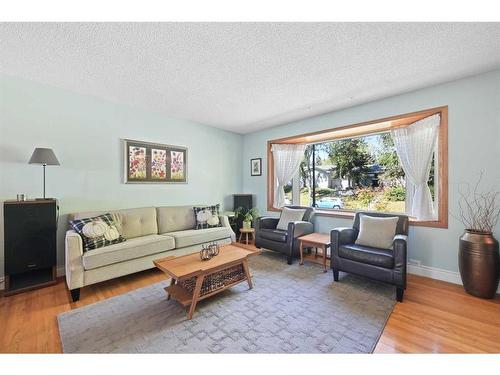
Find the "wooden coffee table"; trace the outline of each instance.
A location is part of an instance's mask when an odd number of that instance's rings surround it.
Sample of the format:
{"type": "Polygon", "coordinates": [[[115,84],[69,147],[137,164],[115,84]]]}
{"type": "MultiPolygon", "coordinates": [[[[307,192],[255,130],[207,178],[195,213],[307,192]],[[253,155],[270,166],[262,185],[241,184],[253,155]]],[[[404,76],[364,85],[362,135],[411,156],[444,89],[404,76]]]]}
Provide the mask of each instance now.
{"type": "Polygon", "coordinates": [[[300,246],[300,265],[303,265],[304,260],[303,259],[303,247],[308,247],[308,246],[317,248],[321,248],[323,252],[323,260],[324,272],[327,272],[326,262],[327,256],[327,250],[330,246],[330,242],[331,242],[329,234],[317,233],[312,233],[307,235],[299,237],[298,239],[300,246]]]}
{"type": "Polygon", "coordinates": [[[219,255],[207,261],[202,261],[198,253],[175,257],[175,256],[168,257],[154,261],[155,266],[164,272],[167,276],[171,277],[170,286],[165,288],[169,301],[172,297],[186,307],[189,306],[188,319],[192,319],[197,302],[216,294],[241,282],[247,281],[250,289],[253,287],[248,264],[248,257],[254,255],[261,254],[260,250],[249,250],[233,245],[227,245],[221,247],[219,255]]]}

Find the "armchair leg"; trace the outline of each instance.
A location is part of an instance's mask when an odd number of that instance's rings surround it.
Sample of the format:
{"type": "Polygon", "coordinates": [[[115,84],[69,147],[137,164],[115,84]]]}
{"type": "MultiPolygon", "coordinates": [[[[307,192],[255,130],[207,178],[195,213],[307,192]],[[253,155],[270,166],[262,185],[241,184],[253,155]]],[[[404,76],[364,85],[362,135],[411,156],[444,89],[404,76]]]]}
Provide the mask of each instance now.
{"type": "Polygon", "coordinates": [[[338,282],[339,280],[339,270],[333,269],[332,268],[333,272],[333,277],[335,282],[338,282]]]}
{"type": "Polygon", "coordinates": [[[397,287],[396,290],[396,298],[398,302],[403,302],[404,288],[401,288],[397,287]]]}
{"type": "Polygon", "coordinates": [[[76,289],[70,290],[71,295],[72,299],[73,302],[77,302],[79,300],[80,296],[80,288],[78,288],[76,289]]]}

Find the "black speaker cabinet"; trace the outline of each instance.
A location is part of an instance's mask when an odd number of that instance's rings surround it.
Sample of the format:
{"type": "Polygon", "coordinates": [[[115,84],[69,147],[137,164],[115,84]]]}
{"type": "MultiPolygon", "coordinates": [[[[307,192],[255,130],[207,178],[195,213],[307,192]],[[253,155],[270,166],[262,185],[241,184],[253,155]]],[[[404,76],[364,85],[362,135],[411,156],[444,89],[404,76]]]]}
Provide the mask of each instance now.
{"type": "Polygon", "coordinates": [[[33,200],[31,201],[4,201],[4,249],[5,271],[5,294],[8,295],[44,286],[55,283],[56,255],[57,209],[57,200],[33,200]]]}
{"type": "Polygon", "coordinates": [[[233,210],[235,210],[240,207],[244,208],[249,209],[253,208],[253,198],[252,194],[233,194],[233,210]]]}

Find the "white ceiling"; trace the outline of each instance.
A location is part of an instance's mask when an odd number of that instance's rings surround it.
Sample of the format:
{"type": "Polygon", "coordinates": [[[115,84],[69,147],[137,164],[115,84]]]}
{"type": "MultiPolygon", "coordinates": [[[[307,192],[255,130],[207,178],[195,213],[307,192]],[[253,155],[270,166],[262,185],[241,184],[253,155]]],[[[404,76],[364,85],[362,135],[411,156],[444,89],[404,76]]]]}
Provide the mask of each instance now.
{"type": "Polygon", "coordinates": [[[142,108],[240,133],[245,133],[455,79],[500,67],[500,23],[100,23],[2,23],[0,27],[0,72],[142,108]]]}

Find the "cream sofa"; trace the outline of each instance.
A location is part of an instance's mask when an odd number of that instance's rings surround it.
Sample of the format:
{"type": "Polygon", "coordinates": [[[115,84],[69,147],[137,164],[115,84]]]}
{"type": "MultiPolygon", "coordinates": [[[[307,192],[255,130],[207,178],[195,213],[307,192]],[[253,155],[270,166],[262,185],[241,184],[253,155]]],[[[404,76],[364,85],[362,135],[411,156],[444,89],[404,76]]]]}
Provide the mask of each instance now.
{"type": "Polygon", "coordinates": [[[90,217],[109,212],[113,215],[119,231],[126,241],[116,244],[84,252],[81,237],[73,230],[67,230],[65,244],[65,272],[67,285],[75,302],[79,299],[80,288],[85,286],[154,267],[153,260],[168,256],[177,256],[197,252],[203,244],[214,242],[221,244],[227,244],[235,241],[235,235],[230,226],[227,216],[220,216],[222,227],[195,230],[195,218],[192,206],[172,206],[168,207],[149,207],[126,209],[112,211],[86,212],[74,213],[69,215],[69,220],[90,217]]]}

